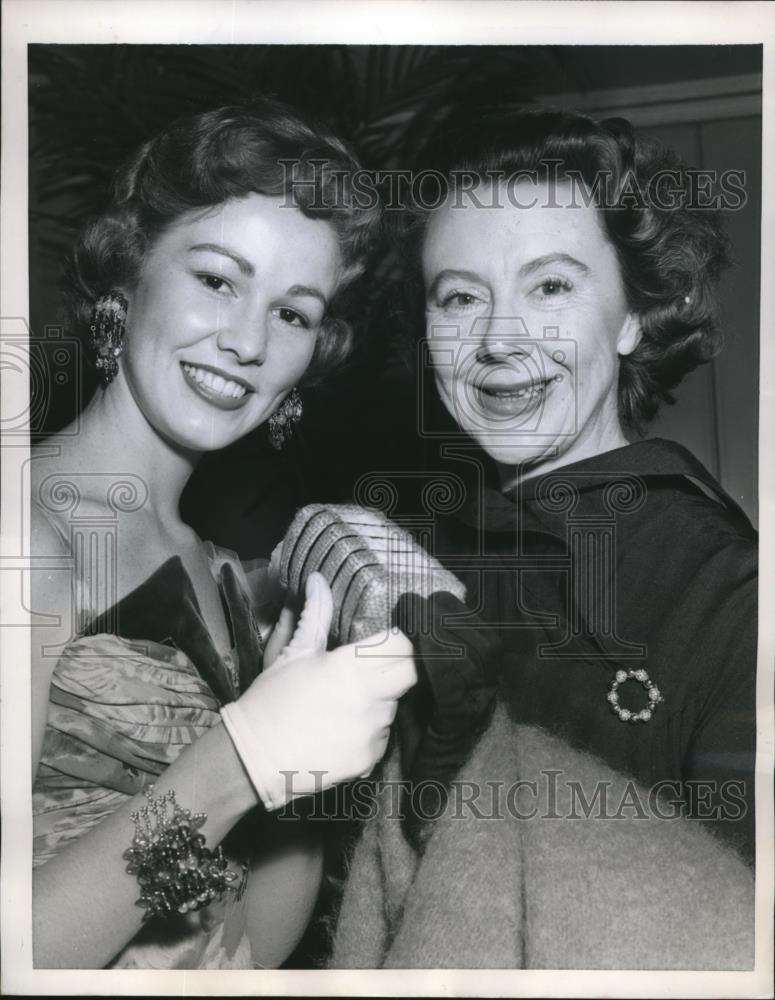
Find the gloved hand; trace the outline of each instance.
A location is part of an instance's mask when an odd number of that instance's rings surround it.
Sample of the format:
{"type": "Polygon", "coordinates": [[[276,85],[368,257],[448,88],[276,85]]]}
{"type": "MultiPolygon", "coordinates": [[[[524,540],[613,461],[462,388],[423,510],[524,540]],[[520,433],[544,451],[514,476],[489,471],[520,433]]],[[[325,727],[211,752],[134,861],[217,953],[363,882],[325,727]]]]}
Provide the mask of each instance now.
{"type": "MultiPolygon", "coordinates": [[[[493,628],[485,625],[455,595],[441,591],[426,598],[414,593],[402,594],[394,611],[393,621],[412,640],[417,656],[418,684],[401,703],[397,723],[403,777],[416,786],[432,780],[442,807],[446,803],[449,784],[465,763],[491,718],[503,660],[501,644],[493,628]]],[[[408,841],[420,854],[432,830],[432,823],[412,809],[413,798],[404,794],[403,829],[408,841]]]]}
{"type": "Polygon", "coordinates": [[[368,775],[385,751],[398,700],[417,680],[411,642],[400,632],[387,631],[326,653],[326,646],[333,608],[330,587],[319,573],[310,574],[305,590],[305,606],[292,639],[271,665],[264,670],[238,700],[221,708],[222,719],[252,782],[267,809],[277,809],[296,797],[309,795],[346,780],[368,775]]]}

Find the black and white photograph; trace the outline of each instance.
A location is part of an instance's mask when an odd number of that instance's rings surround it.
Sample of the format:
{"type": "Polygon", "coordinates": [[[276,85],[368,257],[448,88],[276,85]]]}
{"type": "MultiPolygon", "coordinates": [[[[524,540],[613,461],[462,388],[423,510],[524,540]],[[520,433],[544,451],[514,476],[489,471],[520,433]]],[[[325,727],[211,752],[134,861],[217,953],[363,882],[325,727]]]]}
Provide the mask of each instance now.
{"type": "Polygon", "coordinates": [[[775,16],[763,3],[720,3],[194,2],[7,0],[3,3],[2,325],[2,885],[4,993],[547,996],[773,996],[773,523],[775,505],[772,319],[773,118],[770,105],[775,16]]]}

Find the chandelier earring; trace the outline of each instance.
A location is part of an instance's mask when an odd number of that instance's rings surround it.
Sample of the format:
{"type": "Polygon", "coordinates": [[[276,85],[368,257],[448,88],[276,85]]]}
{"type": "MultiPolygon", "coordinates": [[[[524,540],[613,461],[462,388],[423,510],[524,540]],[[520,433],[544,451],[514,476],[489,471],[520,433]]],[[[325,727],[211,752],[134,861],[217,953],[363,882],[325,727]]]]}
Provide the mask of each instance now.
{"type": "Polygon", "coordinates": [[[302,401],[295,387],[283,401],[279,408],[272,415],[268,421],[269,438],[272,445],[276,450],[281,450],[291,438],[295,427],[301,419],[303,410],[302,401]]]}
{"type": "Polygon", "coordinates": [[[96,366],[100,373],[103,386],[109,385],[118,373],[118,359],[122,353],[128,304],[126,297],[119,291],[112,289],[109,293],[99,298],[94,306],[90,326],[90,344],[96,355],[96,366]]]}

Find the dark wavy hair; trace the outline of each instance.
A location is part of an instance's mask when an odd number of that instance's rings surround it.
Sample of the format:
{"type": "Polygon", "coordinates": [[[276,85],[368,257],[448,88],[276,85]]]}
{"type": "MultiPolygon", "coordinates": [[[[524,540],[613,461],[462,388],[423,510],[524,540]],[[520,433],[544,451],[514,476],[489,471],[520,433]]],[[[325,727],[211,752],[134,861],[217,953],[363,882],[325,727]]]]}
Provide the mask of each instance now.
{"type": "Polygon", "coordinates": [[[347,358],[353,347],[353,332],[346,320],[349,290],[363,270],[379,230],[380,210],[375,198],[361,199],[353,189],[352,176],[360,167],[353,153],[334,135],[276,100],[262,99],[243,106],[223,107],[179,119],[141,147],[116,173],[112,200],[103,213],[83,230],[65,272],[66,305],[75,331],[87,334],[96,300],[115,287],[132,286],[154,241],[175,221],[189,212],[216,206],[254,193],[285,197],[308,217],[328,221],[337,234],[343,265],[339,286],[326,314],[311,364],[301,384],[315,383],[347,358]]]}
{"type": "Polygon", "coordinates": [[[594,120],[579,114],[546,109],[486,112],[460,130],[448,131],[424,150],[422,164],[430,172],[431,196],[415,198],[409,213],[409,235],[414,265],[418,265],[424,229],[435,194],[438,205],[439,172],[446,178],[448,193],[465,177],[464,183],[527,175],[538,180],[581,181],[601,213],[608,238],[617,253],[629,308],[639,319],[643,336],[633,354],[621,357],[618,391],[619,414],[623,427],[636,434],[643,432],[662,402],[674,402],[671,390],[696,366],[711,359],[722,346],[716,319],[716,287],[722,270],[730,261],[720,211],[693,203],[690,172],[674,153],[654,141],[636,137],[625,119],[594,120]],[[669,189],[659,186],[659,177],[670,182],[669,189]]]}

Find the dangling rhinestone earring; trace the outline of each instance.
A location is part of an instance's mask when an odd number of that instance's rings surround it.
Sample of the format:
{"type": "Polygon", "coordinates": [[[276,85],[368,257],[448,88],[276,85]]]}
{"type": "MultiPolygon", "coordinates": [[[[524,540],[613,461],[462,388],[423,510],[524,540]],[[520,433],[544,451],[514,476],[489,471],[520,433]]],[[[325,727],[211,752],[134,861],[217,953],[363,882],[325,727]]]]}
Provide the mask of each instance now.
{"type": "Polygon", "coordinates": [[[287,442],[291,439],[295,425],[301,420],[303,409],[301,399],[295,387],[283,401],[281,405],[269,419],[268,424],[270,442],[276,450],[281,450],[287,442]]]}
{"type": "Polygon", "coordinates": [[[118,373],[118,359],[122,353],[128,302],[124,295],[116,290],[111,290],[108,294],[99,298],[94,306],[90,328],[90,341],[92,349],[96,352],[96,367],[99,369],[104,387],[109,385],[118,373]]]}

